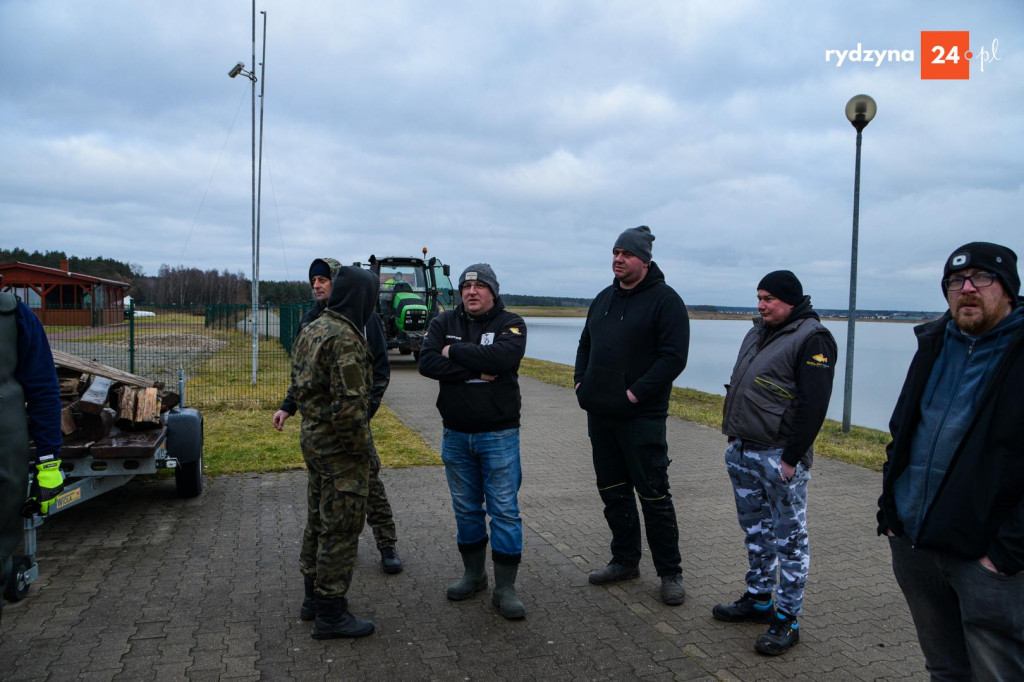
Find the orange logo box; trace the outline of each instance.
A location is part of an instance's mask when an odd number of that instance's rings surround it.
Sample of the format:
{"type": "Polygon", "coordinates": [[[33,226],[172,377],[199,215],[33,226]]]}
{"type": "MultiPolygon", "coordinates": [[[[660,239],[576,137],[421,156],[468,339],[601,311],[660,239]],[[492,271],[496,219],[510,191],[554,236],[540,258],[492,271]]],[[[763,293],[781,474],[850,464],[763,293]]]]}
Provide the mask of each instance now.
{"type": "Polygon", "coordinates": [[[921,66],[921,79],[969,79],[970,60],[972,56],[969,45],[969,31],[922,31],[920,56],[921,66]]]}

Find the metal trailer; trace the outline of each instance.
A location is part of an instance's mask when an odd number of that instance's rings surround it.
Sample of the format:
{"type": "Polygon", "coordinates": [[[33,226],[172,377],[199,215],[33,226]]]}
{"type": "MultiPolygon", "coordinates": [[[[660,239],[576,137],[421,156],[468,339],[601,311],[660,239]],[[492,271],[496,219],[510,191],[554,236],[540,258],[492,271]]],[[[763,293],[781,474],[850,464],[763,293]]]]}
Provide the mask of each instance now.
{"type": "MultiPolygon", "coordinates": [[[[203,423],[201,414],[197,409],[176,407],[163,415],[161,428],[147,433],[149,452],[123,457],[118,456],[98,458],[91,455],[73,459],[62,460],[61,468],[67,482],[64,491],[56,498],[48,516],[62,513],[80,504],[126,484],[137,475],[153,474],[162,469],[174,469],[178,495],[187,498],[199,496],[203,489],[203,423]]],[[[24,554],[12,557],[11,568],[4,595],[9,602],[25,599],[30,585],[39,578],[39,569],[36,559],[37,545],[36,532],[47,518],[37,513],[24,520],[24,554]]],[[[30,473],[29,490],[34,479],[30,473]]]]}

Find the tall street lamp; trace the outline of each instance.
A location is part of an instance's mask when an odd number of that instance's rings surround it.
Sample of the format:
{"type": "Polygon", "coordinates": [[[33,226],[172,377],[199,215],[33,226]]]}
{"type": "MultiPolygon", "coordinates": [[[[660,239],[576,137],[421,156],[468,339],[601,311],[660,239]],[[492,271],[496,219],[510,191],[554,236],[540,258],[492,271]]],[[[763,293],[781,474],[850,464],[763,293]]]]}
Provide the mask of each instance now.
{"type": "MultiPolygon", "coordinates": [[[[252,91],[251,99],[252,163],[252,205],[251,209],[252,235],[252,279],[251,290],[252,350],[251,383],[254,387],[257,382],[258,359],[259,271],[259,245],[260,241],[258,217],[256,139],[256,89],[257,77],[254,70],[246,71],[244,62],[238,62],[228,73],[229,77],[234,78],[240,75],[250,79],[252,91]]],[[[252,63],[256,61],[256,15],[255,0],[252,1],[252,63]]],[[[261,84],[260,131],[260,169],[262,155],[263,87],[261,84]]],[[[260,68],[265,69],[266,12],[261,12],[264,16],[263,38],[264,60],[260,68]]]]}
{"type": "Polygon", "coordinates": [[[854,356],[857,272],[858,254],[859,206],[862,131],[874,117],[877,111],[877,105],[871,96],[861,94],[850,99],[846,105],[845,112],[847,118],[857,131],[853,212],[850,286],[848,320],[848,334],[846,354],[846,368],[844,390],[844,404],[842,429],[844,433],[849,433],[851,424],[852,392],[854,356]]]}

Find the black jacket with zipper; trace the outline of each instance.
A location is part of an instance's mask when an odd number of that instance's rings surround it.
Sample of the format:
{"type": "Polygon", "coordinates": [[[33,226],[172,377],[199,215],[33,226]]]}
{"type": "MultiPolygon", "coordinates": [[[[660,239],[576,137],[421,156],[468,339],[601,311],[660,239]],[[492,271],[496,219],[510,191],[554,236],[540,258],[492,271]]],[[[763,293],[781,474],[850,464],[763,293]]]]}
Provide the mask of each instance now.
{"type": "MultiPolygon", "coordinates": [[[[1024,569],[1024,401],[1021,396],[1024,379],[1024,328],[1015,333],[978,404],[978,410],[955,452],[937,494],[918,531],[917,545],[950,553],[966,559],[978,559],[986,555],[1000,572],[1012,576],[1024,569]]],[[[951,316],[948,311],[941,319],[915,327],[918,347],[890,422],[891,441],[887,447],[887,460],[883,469],[883,490],[879,500],[878,533],[892,530],[897,536],[904,533],[896,508],[893,491],[894,484],[909,464],[912,440],[920,417],[921,400],[933,367],[942,349],[945,327],[951,316]]]]}
{"type": "Polygon", "coordinates": [[[619,418],[643,418],[654,419],[666,417],[673,380],[685,369],[689,343],[689,320],[683,299],[666,283],[661,269],[652,261],[644,278],[632,289],[622,289],[617,281],[600,292],[591,305],[579,343],[575,362],[574,383],[580,384],[576,394],[581,408],[597,415],[619,418]],[[639,400],[632,404],[626,396],[627,388],[639,400]]]}
{"type": "Polygon", "coordinates": [[[505,310],[502,300],[497,297],[494,307],[486,313],[475,317],[468,314],[461,303],[453,311],[447,311],[432,319],[420,350],[419,370],[422,375],[439,381],[439,392],[436,405],[441,415],[444,427],[464,433],[480,433],[518,428],[520,424],[521,399],[518,383],[518,369],[526,348],[526,325],[520,316],[505,310]],[[496,375],[493,381],[480,380],[481,374],[496,375]],[[442,354],[444,346],[450,346],[447,359],[442,354]]]}

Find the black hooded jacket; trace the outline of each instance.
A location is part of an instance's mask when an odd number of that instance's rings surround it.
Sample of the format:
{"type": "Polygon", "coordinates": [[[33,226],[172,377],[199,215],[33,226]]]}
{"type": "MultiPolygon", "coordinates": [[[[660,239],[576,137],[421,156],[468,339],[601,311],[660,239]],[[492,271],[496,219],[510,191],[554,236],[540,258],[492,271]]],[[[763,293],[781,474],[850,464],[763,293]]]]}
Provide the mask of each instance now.
{"type": "MultiPolygon", "coordinates": [[[[383,327],[379,315],[373,313],[364,328],[368,349],[372,357],[372,365],[373,383],[370,395],[369,415],[371,419],[377,411],[390,381],[390,365],[387,352],[387,344],[383,327]]],[[[317,300],[301,319],[298,330],[299,334],[309,324],[320,316],[328,303],[317,300]]],[[[297,406],[293,394],[293,389],[290,385],[286,396],[282,402],[280,409],[292,415],[296,414],[297,406]]],[[[328,265],[331,269],[333,279],[342,268],[335,259],[316,259],[328,265]]],[[[332,294],[334,289],[332,283],[332,294]]]]}
{"type": "Polygon", "coordinates": [[[622,289],[617,281],[599,293],[591,305],[579,343],[575,364],[574,383],[580,384],[576,394],[581,408],[597,415],[620,418],[666,418],[673,380],[685,369],[689,343],[689,319],[683,300],[665,281],[661,269],[652,261],[645,277],[632,289],[622,289]],[[628,388],[640,402],[632,404],[625,395],[628,388]]]}
{"type": "Polygon", "coordinates": [[[475,317],[468,315],[461,303],[454,310],[443,313],[432,320],[420,351],[419,370],[422,375],[439,381],[439,392],[436,404],[445,427],[464,433],[482,433],[519,427],[521,403],[517,372],[526,347],[526,325],[521,317],[504,309],[504,305],[499,296],[490,312],[475,317]],[[496,375],[494,381],[483,381],[481,374],[496,375]],[[448,359],[442,355],[444,346],[450,346],[448,359]]]}

